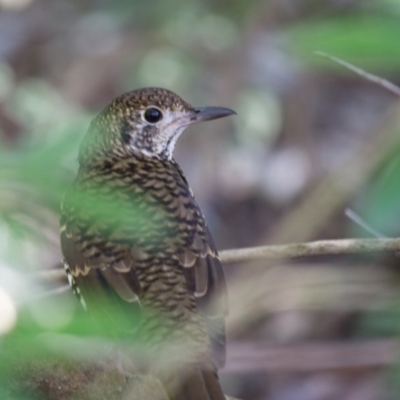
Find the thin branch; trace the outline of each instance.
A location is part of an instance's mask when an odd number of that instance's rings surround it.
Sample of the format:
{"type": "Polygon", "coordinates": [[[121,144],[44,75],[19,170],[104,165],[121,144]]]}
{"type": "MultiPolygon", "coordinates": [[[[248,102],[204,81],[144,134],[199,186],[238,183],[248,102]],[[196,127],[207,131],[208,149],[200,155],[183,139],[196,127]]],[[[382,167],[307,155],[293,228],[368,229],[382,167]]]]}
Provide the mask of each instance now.
{"type": "Polygon", "coordinates": [[[365,231],[369,233],[373,236],[377,238],[388,238],[380,232],[375,229],[370,225],[358,214],[353,210],[350,208],[346,208],[345,213],[345,215],[357,225],[364,229],[365,231]]]}
{"type": "Polygon", "coordinates": [[[316,51],[315,54],[325,58],[327,58],[340,65],[341,65],[367,80],[380,86],[399,97],[400,97],[400,87],[385,79],[365,71],[362,69],[350,63],[339,58],[326,53],[320,51],[316,51]]]}
{"type": "Polygon", "coordinates": [[[393,252],[400,251],[400,238],[388,239],[381,238],[379,239],[354,239],[326,240],[304,243],[297,243],[285,245],[267,246],[220,251],[220,257],[222,264],[228,264],[246,262],[264,259],[282,259],[321,255],[333,255],[363,253],[386,252],[393,252]]]}
{"type": "MultiPolygon", "coordinates": [[[[65,293],[71,290],[71,288],[69,284],[68,284],[49,290],[33,295],[33,296],[18,302],[19,306],[26,303],[30,303],[34,301],[42,299],[47,297],[51,297],[65,293]]],[[[63,270],[59,271],[65,274],[63,270]]]]}
{"type": "MultiPolygon", "coordinates": [[[[220,260],[223,265],[248,262],[257,260],[268,259],[276,260],[320,255],[336,255],[366,253],[393,252],[400,252],[400,238],[381,238],[377,239],[350,239],[328,240],[280,245],[253,247],[220,251],[220,260]]],[[[58,268],[45,271],[41,271],[33,275],[37,279],[41,279],[50,281],[66,279],[65,272],[63,268],[58,268]]]]}
{"type": "Polygon", "coordinates": [[[33,278],[36,279],[50,281],[62,280],[66,280],[66,274],[64,268],[57,265],[57,267],[46,270],[44,270],[37,272],[33,274],[33,278]]]}
{"type": "Polygon", "coordinates": [[[345,372],[387,368],[395,363],[399,353],[399,343],[395,340],[385,339],[387,340],[375,340],[353,343],[302,344],[298,345],[278,346],[271,348],[266,347],[265,343],[243,342],[231,342],[227,356],[227,363],[222,373],[242,372],[251,372],[260,371],[272,373],[277,372],[289,372],[293,373],[302,372],[340,371],[345,372]]]}

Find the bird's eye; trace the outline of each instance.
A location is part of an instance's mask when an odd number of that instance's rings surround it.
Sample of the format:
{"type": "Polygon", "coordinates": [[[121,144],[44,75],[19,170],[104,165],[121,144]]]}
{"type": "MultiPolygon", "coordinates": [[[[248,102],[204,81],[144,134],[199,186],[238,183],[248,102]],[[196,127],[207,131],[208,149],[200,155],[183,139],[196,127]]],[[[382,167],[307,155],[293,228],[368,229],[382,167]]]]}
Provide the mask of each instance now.
{"type": "Polygon", "coordinates": [[[162,112],[159,109],[152,107],[150,108],[149,108],[145,111],[144,116],[145,120],[150,123],[155,123],[161,120],[163,116],[162,112]]]}

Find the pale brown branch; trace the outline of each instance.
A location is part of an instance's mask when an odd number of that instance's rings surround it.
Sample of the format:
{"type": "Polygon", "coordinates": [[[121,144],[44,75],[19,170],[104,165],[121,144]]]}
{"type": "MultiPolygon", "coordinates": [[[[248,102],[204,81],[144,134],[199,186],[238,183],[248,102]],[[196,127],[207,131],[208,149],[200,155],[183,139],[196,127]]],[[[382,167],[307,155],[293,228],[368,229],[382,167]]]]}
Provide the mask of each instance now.
{"type": "Polygon", "coordinates": [[[59,267],[61,268],[54,268],[42,271],[37,272],[33,274],[33,278],[34,278],[47,281],[66,280],[66,274],[64,268],[59,267]]]}
{"type": "MultiPolygon", "coordinates": [[[[363,253],[386,252],[393,252],[400,251],[400,238],[379,238],[377,239],[351,239],[325,240],[302,243],[297,243],[285,245],[278,245],[254,247],[237,249],[225,250],[220,251],[220,257],[222,264],[240,263],[265,259],[287,259],[307,256],[352,254],[363,253]]],[[[65,273],[63,269],[58,268],[50,270],[38,272],[34,277],[51,281],[65,278],[65,273]]]]}
{"type": "Polygon", "coordinates": [[[315,54],[329,59],[334,62],[352,71],[358,75],[369,81],[382,87],[395,95],[400,97],[400,87],[385,79],[365,71],[362,69],[344,60],[321,51],[316,51],[315,54]]]}
{"type": "MultiPolygon", "coordinates": [[[[22,300],[17,302],[18,305],[21,305],[33,302],[38,300],[42,300],[44,298],[51,297],[63,294],[71,290],[71,286],[68,283],[61,286],[48,290],[41,292],[22,300]]],[[[59,276],[56,278],[60,278],[60,277],[64,280],[66,280],[65,272],[62,270],[58,270],[60,271],[57,271],[59,276]]],[[[44,279],[48,280],[51,279],[51,274],[50,277],[46,276],[46,272],[42,272],[44,273],[40,273],[39,278],[41,275],[44,279]]]]}
{"type": "Polygon", "coordinates": [[[267,347],[265,343],[243,342],[231,342],[227,356],[227,363],[222,373],[263,371],[268,373],[281,372],[293,372],[338,371],[344,372],[386,368],[396,362],[399,352],[399,342],[391,339],[381,340],[383,339],[352,343],[337,343],[307,344],[267,347]]]}
{"type": "Polygon", "coordinates": [[[249,248],[226,250],[220,252],[220,257],[222,264],[238,263],[264,259],[286,259],[306,256],[325,255],[333,255],[359,253],[388,252],[400,251],[400,238],[388,239],[381,238],[379,239],[352,239],[326,240],[304,243],[298,243],[285,245],[265,246],[249,248]]]}

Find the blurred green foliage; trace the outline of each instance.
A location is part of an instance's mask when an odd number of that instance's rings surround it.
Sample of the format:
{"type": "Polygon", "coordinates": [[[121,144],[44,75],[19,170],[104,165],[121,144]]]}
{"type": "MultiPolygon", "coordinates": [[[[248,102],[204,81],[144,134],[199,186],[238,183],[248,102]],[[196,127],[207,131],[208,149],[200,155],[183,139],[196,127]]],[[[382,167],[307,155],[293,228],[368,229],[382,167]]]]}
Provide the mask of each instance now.
{"type": "Polygon", "coordinates": [[[359,207],[365,219],[372,227],[383,235],[389,237],[395,237],[399,235],[399,231],[400,211],[399,207],[400,201],[400,168],[399,149],[397,148],[377,173],[374,180],[369,184],[363,196],[359,201],[359,207]]]}
{"type": "MultiPolygon", "coordinates": [[[[314,55],[315,51],[321,51],[342,58],[348,62],[361,65],[363,69],[384,72],[397,71],[400,63],[400,50],[395,40],[388,39],[400,36],[399,16],[382,16],[364,15],[358,16],[356,15],[330,19],[305,22],[289,30],[289,39],[293,46],[294,52],[309,63],[319,66],[327,62],[314,55]]],[[[345,71],[341,68],[333,64],[323,66],[345,71]]]]}

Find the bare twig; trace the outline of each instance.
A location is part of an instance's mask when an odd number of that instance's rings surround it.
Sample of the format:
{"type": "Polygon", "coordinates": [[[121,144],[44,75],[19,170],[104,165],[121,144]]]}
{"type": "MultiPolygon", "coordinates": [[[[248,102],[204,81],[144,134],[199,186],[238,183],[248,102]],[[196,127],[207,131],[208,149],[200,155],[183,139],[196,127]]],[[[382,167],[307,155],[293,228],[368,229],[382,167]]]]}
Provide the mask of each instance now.
{"type": "MultiPolygon", "coordinates": [[[[63,294],[71,290],[70,284],[66,284],[59,287],[42,292],[37,294],[33,296],[18,302],[19,306],[25,303],[30,303],[33,301],[39,300],[48,297],[50,297],[63,294]]],[[[63,271],[59,271],[63,273],[65,272],[63,271]]]]}
{"type": "MultiPolygon", "coordinates": [[[[285,259],[302,257],[306,256],[350,254],[382,252],[393,252],[400,251],[400,238],[380,238],[378,239],[351,239],[325,240],[303,243],[296,243],[292,244],[254,247],[238,249],[224,250],[220,252],[220,257],[222,264],[240,263],[245,262],[264,259],[285,259]]],[[[64,279],[65,273],[63,269],[59,268],[46,271],[42,271],[35,274],[36,278],[51,280],[64,279]]]]}
{"type": "Polygon", "coordinates": [[[395,340],[373,340],[364,342],[352,343],[332,343],[284,346],[271,348],[266,347],[264,343],[256,344],[252,342],[236,342],[230,343],[226,367],[221,373],[262,371],[273,372],[290,372],[339,371],[348,372],[352,370],[380,369],[385,368],[395,363],[399,353],[399,343],[395,340]]]}
{"type": "Polygon", "coordinates": [[[34,278],[42,280],[51,281],[62,280],[66,280],[66,274],[64,268],[60,267],[57,266],[57,268],[53,268],[48,270],[40,271],[34,274],[34,278]]]}
{"type": "Polygon", "coordinates": [[[350,208],[346,208],[345,213],[346,216],[356,224],[362,228],[373,236],[377,238],[384,238],[387,237],[380,232],[375,229],[370,225],[358,214],[353,210],[350,208]]]}
{"type": "Polygon", "coordinates": [[[362,69],[350,63],[339,58],[326,53],[320,51],[316,51],[315,54],[329,59],[338,64],[341,65],[367,80],[380,86],[392,93],[400,97],[400,87],[385,79],[365,71],[362,69]]]}
{"type": "Polygon", "coordinates": [[[400,239],[382,239],[353,239],[327,240],[304,243],[298,243],[286,245],[267,246],[239,249],[221,251],[220,256],[222,264],[227,264],[244,262],[263,259],[283,259],[307,256],[324,255],[333,255],[359,253],[386,252],[391,252],[400,251],[400,239]]]}

